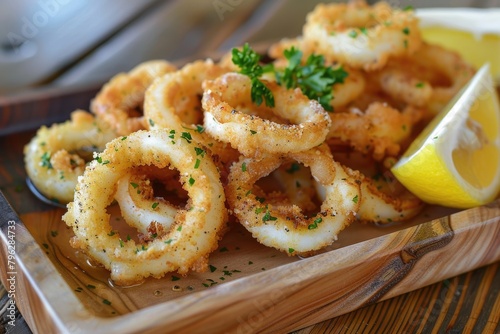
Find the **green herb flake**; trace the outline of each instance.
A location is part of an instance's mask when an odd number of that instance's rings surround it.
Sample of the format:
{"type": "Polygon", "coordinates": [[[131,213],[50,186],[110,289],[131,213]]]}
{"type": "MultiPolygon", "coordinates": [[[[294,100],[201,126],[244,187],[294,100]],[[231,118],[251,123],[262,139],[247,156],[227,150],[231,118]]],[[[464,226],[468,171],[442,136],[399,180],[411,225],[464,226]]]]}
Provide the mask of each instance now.
{"type": "Polygon", "coordinates": [[[121,248],[125,247],[124,246],[124,242],[120,239],[119,238],[119,243],[121,248]]]}
{"type": "Polygon", "coordinates": [[[171,244],[173,241],[173,239],[169,239],[163,242],[166,244],[171,244]]]}
{"type": "Polygon", "coordinates": [[[358,32],[355,30],[351,30],[348,34],[348,36],[352,38],[356,38],[358,36],[358,32]]]}
{"type": "Polygon", "coordinates": [[[192,137],[190,133],[188,132],[182,132],[181,134],[181,138],[186,140],[189,143],[191,143],[192,139],[192,137]]]}
{"type": "Polygon", "coordinates": [[[180,225],[176,230],[180,232],[181,230],[182,232],[182,225],[180,225]]]}
{"type": "Polygon", "coordinates": [[[201,163],[201,160],[200,159],[196,159],[194,167],[194,169],[198,169],[201,163]]]}
{"type": "Polygon", "coordinates": [[[152,205],[152,209],[156,209],[158,207],[159,203],[160,202],[154,202],[152,205]]]}
{"type": "Polygon", "coordinates": [[[417,88],[423,88],[425,85],[426,84],[422,82],[418,82],[415,86],[417,88]]]}
{"type": "Polygon", "coordinates": [[[194,185],[195,181],[195,180],[191,175],[188,181],[189,185],[192,186],[194,185]]]}
{"type": "Polygon", "coordinates": [[[199,156],[204,157],[206,152],[204,149],[197,147],[194,148],[194,149],[196,153],[197,157],[199,154],[199,156]]]}
{"type": "Polygon", "coordinates": [[[360,29],[361,33],[365,35],[368,35],[368,29],[364,27],[363,27],[361,28],[360,29]]]}
{"type": "Polygon", "coordinates": [[[211,265],[209,265],[210,272],[212,272],[212,273],[216,271],[217,269],[215,266],[211,265]]]}
{"type": "Polygon", "coordinates": [[[288,169],[286,169],[286,172],[290,174],[292,174],[300,170],[300,164],[296,163],[292,163],[288,169]]]}
{"type": "Polygon", "coordinates": [[[89,284],[88,283],[87,288],[91,289],[95,289],[96,287],[96,286],[89,284]]]}
{"type": "Polygon", "coordinates": [[[402,31],[405,35],[409,35],[410,33],[410,29],[407,27],[405,27],[402,31]]]}
{"type": "Polygon", "coordinates": [[[250,130],[251,135],[254,135],[258,132],[254,130],[250,130]]]}
{"type": "Polygon", "coordinates": [[[52,237],[56,237],[58,235],[58,231],[54,230],[50,232],[52,237]]]}
{"type": "Polygon", "coordinates": [[[53,167],[50,161],[50,154],[49,152],[45,152],[41,157],[41,166],[44,167],[49,168],[47,169],[52,169],[53,167]]]}
{"type": "Polygon", "coordinates": [[[109,300],[105,299],[103,299],[103,303],[107,305],[111,305],[111,302],[109,300]]]}
{"type": "Polygon", "coordinates": [[[241,168],[242,172],[246,172],[247,171],[247,167],[246,162],[243,162],[241,166],[241,168]]]}
{"type": "Polygon", "coordinates": [[[206,130],[205,129],[204,127],[200,125],[196,125],[196,131],[201,134],[202,133],[206,130]]]}
{"type": "Polygon", "coordinates": [[[293,248],[289,248],[288,251],[290,254],[295,252],[295,249],[293,248]]]}
{"type": "Polygon", "coordinates": [[[358,203],[359,199],[359,196],[357,195],[351,200],[355,203],[358,203]]]}
{"type": "Polygon", "coordinates": [[[132,182],[130,182],[130,185],[135,189],[139,187],[140,186],[136,183],[132,182]]]}
{"type": "Polygon", "coordinates": [[[155,122],[151,119],[148,120],[148,121],[151,127],[155,126],[155,122]]]}
{"type": "Polygon", "coordinates": [[[127,139],[127,136],[124,136],[120,139],[123,141],[127,139]]]}
{"type": "Polygon", "coordinates": [[[264,222],[269,221],[273,221],[277,220],[277,217],[272,216],[269,210],[268,209],[262,218],[263,223],[264,222]]]}

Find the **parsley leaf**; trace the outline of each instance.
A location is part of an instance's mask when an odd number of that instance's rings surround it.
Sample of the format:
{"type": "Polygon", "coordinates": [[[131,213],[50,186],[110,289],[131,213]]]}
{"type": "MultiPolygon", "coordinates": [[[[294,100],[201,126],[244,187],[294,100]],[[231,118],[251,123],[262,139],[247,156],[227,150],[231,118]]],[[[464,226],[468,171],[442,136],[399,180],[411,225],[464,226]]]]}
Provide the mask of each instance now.
{"type": "Polygon", "coordinates": [[[232,62],[240,68],[240,73],[248,76],[251,80],[252,85],[251,88],[251,96],[252,100],[255,104],[260,105],[265,101],[266,106],[270,107],[274,107],[274,97],[270,89],[258,78],[263,74],[265,70],[260,64],[260,55],[250,48],[247,42],[241,50],[234,48],[232,50],[232,62]]]}
{"type": "Polygon", "coordinates": [[[333,98],[332,89],[333,85],[337,83],[343,83],[348,74],[341,66],[336,68],[329,66],[325,66],[323,55],[310,55],[307,59],[305,65],[301,64],[303,52],[293,47],[284,51],[284,56],[289,61],[288,65],[282,73],[276,72],[276,79],[280,85],[284,85],[288,89],[299,87],[304,94],[310,99],[316,99],[326,111],[333,111],[330,102],[333,98]]]}

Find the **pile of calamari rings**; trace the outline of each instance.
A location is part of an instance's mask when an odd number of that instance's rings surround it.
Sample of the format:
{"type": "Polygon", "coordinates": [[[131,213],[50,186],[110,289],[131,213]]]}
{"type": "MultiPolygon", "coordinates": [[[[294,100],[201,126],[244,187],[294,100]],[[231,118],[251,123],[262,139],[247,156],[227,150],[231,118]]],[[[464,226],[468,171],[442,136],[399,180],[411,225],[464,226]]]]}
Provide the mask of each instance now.
{"type": "Polygon", "coordinates": [[[293,47],[304,56],[321,55],[327,66],[343,67],[348,76],[332,87],[331,112],[316,100],[308,98],[300,88],[287,88],[265,73],[260,79],[274,96],[274,107],[252,101],[252,78],[241,73],[228,54],[218,62],[208,59],[195,61],[179,68],[163,60],[144,62],[129,72],[119,74],[110,80],[91,102],[90,111],[76,110],[67,122],[41,128],[25,149],[25,165],[28,176],[43,195],[68,205],[62,220],[75,231],[70,245],[83,251],[111,272],[111,279],[117,284],[130,285],[150,277],[160,278],[169,272],[207,271],[209,257],[230,225],[240,223],[261,243],[290,255],[311,255],[331,245],[343,230],[356,221],[382,224],[408,220],[421,212],[424,204],[400,185],[389,172],[390,167],[419,131],[458,91],[476,71],[455,53],[422,41],[414,11],[392,8],[383,1],[370,7],[363,1],[352,1],[346,4],[320,4],[307,16],[302,35],[274,43],[268,50],[268,57],[275,68],[285,68],[290,60],[284,54],[293,47]],[[123,220],[136,234],[123,236],[115,222],[111,225],[109,209],[115,202],[119,206],[123,220]]]}

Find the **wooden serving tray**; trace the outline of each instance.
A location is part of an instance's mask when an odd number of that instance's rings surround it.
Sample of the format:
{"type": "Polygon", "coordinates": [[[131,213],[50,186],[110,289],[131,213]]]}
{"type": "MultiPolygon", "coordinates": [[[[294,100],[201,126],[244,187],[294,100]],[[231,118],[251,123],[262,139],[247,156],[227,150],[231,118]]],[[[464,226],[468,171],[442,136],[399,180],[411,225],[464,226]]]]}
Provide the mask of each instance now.
{"type": "Polygon", "coordinates": [[[60,219],[65,210],[45,205],[32,195],[24,184],[22,148],[34,133],[28,132],[0,137],[1,160],[0,233],[1,273],[1,282],[9,288],[14,276],[16,303],[34,332],[46,333],[116,333],[215,332],[285,332],[301,328],[422,287],[500,260],[500,200],[482,207],[461,211],[428,206],[422,214],[410,222],[389,226],[354,224],[340,234],[338,242],[323,253],[307,258],[292,257],[258,244],[240,225],[234,225],[210,258],[211,270],[206,273],[182,277],[174,273],[160,280],[152,279],[134,287],[118,287],[109,282],[107,271],[95,266],[82,254],[69,247],[68,241],[72,233],[60,219]]]}

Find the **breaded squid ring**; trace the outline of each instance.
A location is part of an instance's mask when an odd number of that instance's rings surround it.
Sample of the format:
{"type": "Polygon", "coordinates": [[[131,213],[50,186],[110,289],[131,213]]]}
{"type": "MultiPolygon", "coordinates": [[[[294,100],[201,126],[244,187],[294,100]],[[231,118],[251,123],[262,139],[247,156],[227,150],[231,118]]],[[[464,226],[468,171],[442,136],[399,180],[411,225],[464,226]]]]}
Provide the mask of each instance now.
{"type": "Polygon", "coordinates": [[[147,125],[149,129],[157,126],[167,128],[179,130],[203,122],[203,113],[201,109],[201,97],[203,93],[202,83],[206,80],[212,80],[229,71],[215,64],[209,59],[204,61],[196,61],[186,65],[179,70],[165,75],[155,80],[147,90],[144,106],[144,116],[147,121],[147,125]]]}
{"type": "Polygon", "coordinates": [[[93,115],[82,110],[77,110],[71,113],[71,119],[63,123],[55,124],[49,127],[42,126],[31,140],[24,148],[24,154],[25,168],[28,176],[39,192],[49,199],[64,204],[72,201],[77,179],[83,173],[87,161],[92,160],[92,152],[103,150],[106,143],[115,138],[116,134],[112,131],[98,125],[93,115]]]}
{"type": "Polygon", "coordinates": [[[394,177],[391,179],[394,184],[386,184],[386,187],[390,187],[389,191],[385,192],[381,191],[373,179],[369,178],[358,171],[352,171],[351,175],[360,181],[361,197],[360,205],[358,213],[358,217],[361,221],[384,224],[394,222],[398,222],[408,220],[414,217],[421,212],[424,207],[424,203],[422,201],[400,185],[398,186],[394,177]]]}
{"type": "Polygon", "coordinates": [[[413,61],[425,68],[429,68],[439,73],[442,77],[443,74],[451,84],[447,85],[432,84],[432,93],[427,105],[433,116],[440,112],[446,105],[465,85],[474,75],[476,71],[474,67],[465,61],[458,53],[433,44],[425,43],[415,54],[412,58],[413,61]]]}
{"type": "Polygon", "coordinates": [[[292,205],[285,207],[268,202],[264,199],[258,198],[253,192],[255,182],[267,175],[280,166],[283,160],[272,156],[266,157],[261,160],[243,157],[231,167],[227,189],[227,198],[233,213],[244,227],[261,243],[269,247],[273,247],[290,255],[308,255],[330,245],[336,240],[339,233],[354,220],[359,206],[360,188],[353,178],[347,173],[341,165],[334,161],[326,145],[321,146],[304,152],[289,154],[288,157],[310,167],[312,175],[325,189],[326,195],[318,214],[312,217],[306,217],[298,207],[292,205]]]}
{"type": "Polygon", "coordinates": [[[116,284],[123,285],[134,284],[149,276],[160,278],[168,272],[176,271],[180,274],[185,274],[189,271],[205,271],[208,267],[208,255],[217,248],[218,241],[225,229],[227,214],[225,206],[225,196],[217,170],[211,159],[197,155],[195,148],[199,147],[198,143],[184,138],[180,133],[171,138],[168,130],[161,129],[153,131],[138,131],[124,138],[118,138],[108,143],[105,150],[86,169],[84,175],[80,178],[75,192],[74,201],[68,204],[68,209],[62,218],[75,234],[70,243],[75,248],[81,249],[111,272],[110,277],[116,284]],[[132,169],[141,166],[153,166],[160,169],[171,168],[179,170],[181,183],[188,194],[189,198],[185,208],[178,210],[170,230],[158,235],[151,241],[138,242],[133,238],[129,239],[112,230],[107,208],[113,201],[118,181],[132,169]]]}
{"type": "Polygon", "coordinates": [[[227,73],[214,80],[205,82],[202,103],[204,111],[204,124],[207,132],[212,136],[220,141],[227,142],[246,156],[257,155],[264,153],[289,153],[307,150],[321,144],[325,139],[330,127],[330,117],[317,101],[308,99],[299,89],[288,90],[274,82],[265,83],[273,93],[275,101],[275,107],[271,108],[262,106],[258,107],[252,103],[250,96],[251,82],[247,76],[236,73],[227,73]],[[241,111],[249,109],[260,109],[261,113],[277,116],[290,122],[292,124],[281,124],[241,111]]]}
{"type": "Polygon", "coordinates": [[[208,59],[204,61],[196,61],[186,65],[179,70],[165,75],[155,80],[147,90],[144,106],[144,115],[148,129],[167,128],[177,132],[192,129],[189,133],[196,140],[202,143],[205,150],[209,151],[216,163],[221,173],[227,174],[230,164],[238,159],[239,153],[226,143],[218,141],[210,137],[199,124],[203,122],[203,112],[201,106],[201,97],[203,93],[202,83],[206,80],[213,79],[229,71],[218,65],[214,64],[212,60],[208,59]]]}
{"type": "Polygon", "coordinates": [[[374,159],[379,161],[388,156],[396,156],[400,151],[402,143],[410,137],[414,125],[422,118],[424,111],[413,107],[408,107],[401,112],[384,103],[374,102],[369,105],[367,110],[363,112],[356,110],[349,112],[330,113],[332,120],[332,125],[329,132],[327,141],[331,144],[338,140],[347,144],[357,151],[368,154],[372,154],[374,159]]]}
{"type": "Polygon", "coordinates": [[[353,1],[348,3],[319,4],[308,14],[303,30],[303,38],[310,43],[314,43],[314,52],[324,55],[326,59],[339,62],[357,68],[362,68],[366,70],[374,70],[382,68],[387,62],[389,58],[412,54],[421,46],[421,37],[418,25],[418,20],[412,11],[405,11],[393,8],[385,2],[379,2],[370,7],[363,1],[353,1]]]}
{"type": "Polygon", "coordinates": [[[159,77],[167,73],[175,71],[176,67],[167,61],[159,60],[143,62],[127,73],[121,73],[114,76],[109,82],[105,84],[97,95],[91,102],[91,112],[95,114],[100,120],[113,128],[118,135],[127,135],[135,131],[146,128],[142,111],[145,92],[155,78],[159,77]]]}
{"type": "MultiPolygon", "coordinates": [[[[150,178],[150,173],[139,172],[135,173],[132,171],[119,180],[115,197],[115,199],[120,207],[121,214],[129,226],[135,227],[141,233],[146,236],[150,233],[151,227],[151,223],[155,223],[155,231],[159,228],[156,224],[161,225],[161,229],[168,230],[174,221],[178,208],[166,200],[162,197],[155,197],[152,184],[150,178]]],[[[164,179],[174,176],[170,171],[161,169],[161,177],[164,179]]]]}

